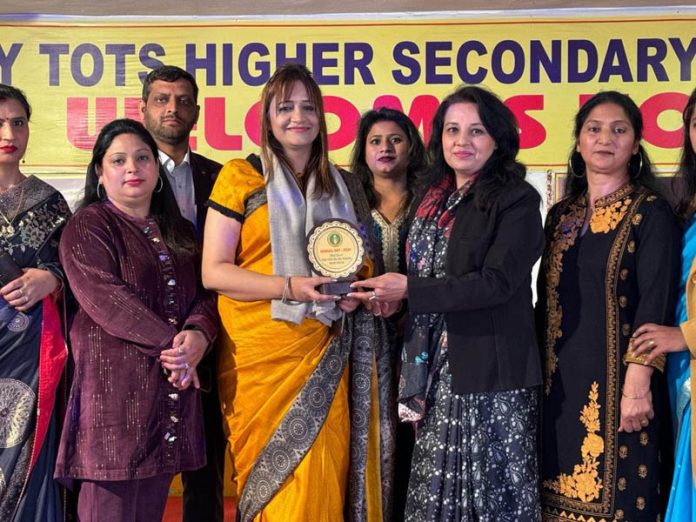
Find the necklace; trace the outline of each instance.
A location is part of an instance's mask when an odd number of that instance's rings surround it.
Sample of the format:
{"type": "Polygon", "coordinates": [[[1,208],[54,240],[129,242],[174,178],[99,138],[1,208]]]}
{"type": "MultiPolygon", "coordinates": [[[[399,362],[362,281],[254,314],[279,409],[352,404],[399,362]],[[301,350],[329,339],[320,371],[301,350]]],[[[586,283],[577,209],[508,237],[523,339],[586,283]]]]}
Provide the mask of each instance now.
{"type": "Polygon", "coordinates": [[[4,235],[8,236],[13,236],[15,233],[15,229],[11,222],[15,219],[22,207],[24,195],[24,185],[23,185],[20,193],[19,202],[15,211],[11,218],[8,218],[0,209],[0,215],[7,224],[0,227],[0,232],[4,235]]]}

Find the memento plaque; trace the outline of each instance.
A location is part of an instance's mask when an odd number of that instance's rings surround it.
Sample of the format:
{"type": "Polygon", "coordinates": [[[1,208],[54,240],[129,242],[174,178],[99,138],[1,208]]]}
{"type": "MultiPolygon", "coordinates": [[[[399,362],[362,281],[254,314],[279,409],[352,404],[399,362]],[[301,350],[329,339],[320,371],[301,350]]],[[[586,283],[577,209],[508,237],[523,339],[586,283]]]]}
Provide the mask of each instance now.
{"type": "Polygon", "coordinates": [[[356,280],[356,274],[364,264],[365,250],[363,240],[357,228],[352,224],[344,220],[332,219],[321,222],[311,230],[307,237],[307,251],[308,259],[314,271],[318,274],[336,279],[338,282],[328,283],[320,286],[320,291],[325,294],[342,295],[351,291],[350,283],[356,280]]]}

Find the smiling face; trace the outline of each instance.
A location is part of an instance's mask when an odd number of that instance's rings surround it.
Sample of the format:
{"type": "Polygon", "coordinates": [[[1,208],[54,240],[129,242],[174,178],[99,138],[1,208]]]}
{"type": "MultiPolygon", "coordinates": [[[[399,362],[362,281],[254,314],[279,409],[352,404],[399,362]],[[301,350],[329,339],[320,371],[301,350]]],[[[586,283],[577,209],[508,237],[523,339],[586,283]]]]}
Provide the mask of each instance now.
{"type": "Polygon", "coordinates": [[[638,152],[639,144],[635,137],[635,133],[628,117],[622,107],[613,103],[603,103],[595,107],[588,115],[582,126],[577,142],[576,149],[582,157],[586,165],[587,176],[594,176],[599,175],[621,177],[627,182],[629,178],[628,164],[632,156],[638,152]]]}
{"type": "Polygon", "coordinates": [[[409,163],[409,152],[410,144],[406,134],[396,122],[386,120],[376,122],[370,129],[367,135],[365,147],[365,161],[372,174],[377,177],[399,178],[407,175],[409,163]]]}
{"type": "Polygon", "coordinates": [[[496,148],[495,140],[488,132],[481,121],[476,103],[461,102],[452,104],[445,113],[442,140],[443,153],[446,163],[454,170],[457,180],[457,186],[461,186],[467,179],[479,172],[491,156],[496,148]]]}
{"type": "Polygon", "coordinates": [[[158,182],[159,170],[159,165],[151,149],[141,138],[134,134],[120,134],[113,139],[105,154],[101,165],[97,167],[97,173],[108,198],[114,205],[127,214],[139,217],[144,217],[148,215],[153,192],[158,182]]]}
{"type": "Polygon", "coordinates": [[[173,82],[157,80],[151,84],[148,99],[140,101],[140,107],[143,114],[143,121],[145,126],[158,143],[177,144],[187,141],[191,130],[198,119],[199,109],[194,98],[193,86],[186,79],[180,79],[173,82]]]}
{"type": "Polygon", "coordinates": [[[274,97],[271,102],[268,115],[272,134],[286,152],[297,151],[311,151],[312,145],[319,132],[319,120],[314,103],[310,99],[305,86],[299,81],[294,84],[288,98],[283,100],[274,97]]]}
{"type": "Polygon", "coordinates": [[[29,136],[28,118],[25,110],[19,101],[11,98],[0,101],[0,166],[18,166],[21,159],[23,157],[27,147],[29,136]]]}

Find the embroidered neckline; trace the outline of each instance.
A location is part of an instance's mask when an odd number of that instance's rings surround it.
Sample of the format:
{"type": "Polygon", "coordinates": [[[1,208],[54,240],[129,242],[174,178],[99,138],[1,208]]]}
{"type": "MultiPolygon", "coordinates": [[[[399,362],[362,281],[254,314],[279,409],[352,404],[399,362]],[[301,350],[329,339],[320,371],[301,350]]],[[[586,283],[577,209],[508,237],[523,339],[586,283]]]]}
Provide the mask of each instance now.
{"type": "MultiPolygon", "coordinates": [[[[612,193],[601,197],[596,200],[594,205],[595,209],[611,205],[619,201],[624,198],[630,194],[634,191],[636,187],[632,183],[628,182],[612,193]]],[[[585,204],[589,203],[588,202],[588,196],[586,193],[585,198],[585,204]]]]}

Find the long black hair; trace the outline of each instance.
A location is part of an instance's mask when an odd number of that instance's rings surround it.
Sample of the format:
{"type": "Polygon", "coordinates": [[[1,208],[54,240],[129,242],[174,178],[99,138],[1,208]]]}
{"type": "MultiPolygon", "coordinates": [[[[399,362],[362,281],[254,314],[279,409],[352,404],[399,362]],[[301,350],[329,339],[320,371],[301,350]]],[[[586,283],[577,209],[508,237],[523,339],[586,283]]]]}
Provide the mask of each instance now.
{"type": "Polygon", "coordinates": [[[407,197],[404,207],[408,208],[415,195],[423,185],[423,180],[426,155],[426,150],[418,130],[410,119],[403,112],[385,107],[365,112],[360,119],[358,130],[351,157],[351,171],[359,177],[371,208],[379,207],[380,196],[374,189],[374,177],[366,162],[365,154],[368,135],[373,125],[380,122],[387,121],[395,123],[402,131],[408,140],[409,144],[408,154],[409,160],[406,177],[407,197]]]}
{"type": "Polygon", "coordinates": [[[98,136],[93,149],[92,158],[88,166],[85,183],[84,195],[78,206],[78,210],[102,200],[98,191],[99,177],[97,166],[101,167],[105,155],[115,138],[122,134],[133,134],[143,141],[151,150],[153,155],[159,166],[159,175],[162,185],[161,190],[153,192],[150,207],[150,215],[155,219],[159,226],[165,243],[171,250],[181,254],[196,254],[198,247],[190,223],[182,217],[172,190],[162,166],[159,164],[157,146],[151,135],[140,122],[130,119],[117,119],[104,126],[98,136]]]}
{"type": "Polygon", "coordinates": [[[696,153],[690,139],[690,126],[696,106],[696,88],[690,96],[682,114],[684,126],[683,141],[679,167],[675,181],[677,188],[676,192],[679,198],[676,208],[677,213],[680,218],[684,222],[689,219],[696,209],[695,203],[696,195],[696,153]]]}
{"type": "Polygon", "coordinates": [[[603,91],[594,95],[580,108],[575,117],[574,130],[574,141],[568,162],[569,170],[566,183],[565,196],[573,198],[583,194],[587,189],[586,165],[581,155],[577,150],[577,145],[581,131],[589,115],[594,108],[603,104],[613,104],[621,107],[626,115],[633,130],[635,139],[639,144],[638,152],[631,157],[628,164],[628,170],[631,182],[636,185],[648,187],[654,190],[657,186],[650,159],[640,142],[643,132],[643,120],[640,110],[633,100],[625,94],[615,91],[603,91]]]}
{"type": "Polygon", "coordinates": [[[436,182],[446,175],[454,175],[454,171],[445,161],[442,143],[442,136],[444,128],[444,120],[448,109],[453,105],[459,103],[471,103],[476,105],[481,122],[486,130],[493,139],[497,148],[482,167],[476,182],[475,204],[481,209],[488,210],[502,189],[511,182],[515,182],[525,179],[526,167],[516,159],[519,149],[519,128],[514,114],[495,94],[484,88],[476,86],[466,86],[460,88],[442,101],[435,114],[432,125],[432,132],[428,145],[428,151],[431,163],[431,184],[436,182]]]}

